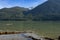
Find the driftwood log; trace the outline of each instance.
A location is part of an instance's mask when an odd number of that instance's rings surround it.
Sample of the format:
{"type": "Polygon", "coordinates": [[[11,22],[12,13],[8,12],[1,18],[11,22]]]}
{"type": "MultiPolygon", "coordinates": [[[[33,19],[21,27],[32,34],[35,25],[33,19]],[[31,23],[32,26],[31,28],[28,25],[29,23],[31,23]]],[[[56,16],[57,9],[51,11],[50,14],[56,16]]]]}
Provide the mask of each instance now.
{"type": "Polygon", "coordinates": [[[25,33],[27,32],[21,32],[18,31],[14,32],[0,32],[0,35],[6,34],[4,35],[9,34],[16,34],[25,33]]]}

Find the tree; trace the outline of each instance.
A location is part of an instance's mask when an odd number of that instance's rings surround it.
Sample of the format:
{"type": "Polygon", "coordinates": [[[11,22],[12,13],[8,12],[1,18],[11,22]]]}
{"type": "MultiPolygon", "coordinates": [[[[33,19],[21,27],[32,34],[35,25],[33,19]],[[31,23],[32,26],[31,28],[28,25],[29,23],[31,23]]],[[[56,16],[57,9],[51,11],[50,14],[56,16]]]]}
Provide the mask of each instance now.
{"type": "Polygon", "coordinates": [[[28,20],[32,20],[33,18],[32,14],[30,14],[32,13],[28,14],[28,20]]]}

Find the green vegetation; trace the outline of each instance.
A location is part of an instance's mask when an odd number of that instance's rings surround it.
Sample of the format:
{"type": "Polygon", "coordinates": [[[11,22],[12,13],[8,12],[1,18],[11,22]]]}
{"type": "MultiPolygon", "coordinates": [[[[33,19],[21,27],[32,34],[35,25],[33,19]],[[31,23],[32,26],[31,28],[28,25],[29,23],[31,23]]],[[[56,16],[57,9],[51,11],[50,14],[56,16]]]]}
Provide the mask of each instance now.
{"type": "Polygon", "coordinates": [[[45,2],[44,3],[39,5],[33,9],[27,12],[28,13],[33,15],[34,20],[38,20],[41,21],[39,20],[48,21],[60,21],[60,0],[49,0],[45,2]]]}
{"type": "Polygon", "coordinates": [[[15,6],[17,7],[5,8],[0,9],[0,20],[5,20],[3,19],[7,20],[14,19],[12,20],[16,19],[20,19],[24,18],[24,14],[22,14],[30,9],[26,8],[15,6]]]}
{"type": "Polygon", "coordinates": [[[37,34],[50,37],[56,37],[60,35],[60,22],[55,22],[49,21],[51,22],[46,22],[34,21],[0,21],[0,30],[7,31],[30,31],[28,30],[35,31],[37,34]]]}

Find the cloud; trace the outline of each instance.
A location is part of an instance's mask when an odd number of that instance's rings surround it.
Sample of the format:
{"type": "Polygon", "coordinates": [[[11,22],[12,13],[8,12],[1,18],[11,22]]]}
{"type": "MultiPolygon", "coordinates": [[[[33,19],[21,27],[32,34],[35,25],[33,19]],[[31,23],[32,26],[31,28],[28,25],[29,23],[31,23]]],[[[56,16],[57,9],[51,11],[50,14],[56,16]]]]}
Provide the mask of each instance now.
{"type": "Polygon", "coordinates": [[[33,6],[34,7],[44,2],[45,1],[47,0],[0,0],[0,8],[6,7],[19,6],[24,7],[28,7],[28,8],[33,6]]]}

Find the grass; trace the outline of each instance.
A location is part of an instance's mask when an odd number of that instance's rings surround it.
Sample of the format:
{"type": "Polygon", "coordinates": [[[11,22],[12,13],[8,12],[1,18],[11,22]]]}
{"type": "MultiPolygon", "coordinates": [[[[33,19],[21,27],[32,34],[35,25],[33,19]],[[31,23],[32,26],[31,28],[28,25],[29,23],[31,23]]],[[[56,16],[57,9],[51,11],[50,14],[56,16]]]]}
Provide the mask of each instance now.
{"type": "Polygon", "coordinates": [[[60,22],[53,22],[51,21],[47,22],[43,22],[39,21],[41,22],[37,21],[0,21],[0,30],[3,31],[30,31],[28,30],[35,31],[37,34],[50,37],[52,37],[54,38],[60,35],[60,22]]]}

